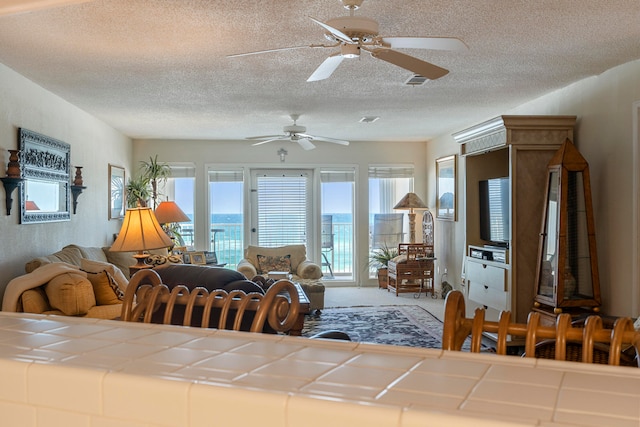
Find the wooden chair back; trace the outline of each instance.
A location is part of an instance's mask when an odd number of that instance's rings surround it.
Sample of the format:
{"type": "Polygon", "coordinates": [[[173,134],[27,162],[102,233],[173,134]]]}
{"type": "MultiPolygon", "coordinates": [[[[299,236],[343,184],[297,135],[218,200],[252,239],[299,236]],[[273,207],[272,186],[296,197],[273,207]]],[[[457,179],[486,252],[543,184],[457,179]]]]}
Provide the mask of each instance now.
{"type": "Polygon", "coordinates": [[[190,291],[185,285],[179,285],[169,289],[161,280],[159,275],[154,270],[141,270],[133,276],[125,293],[121,318],[125,321],[152,323],[158,319],[158,311],[162,313],[162,324],[175,324],[174,313],[179,312],[184,314],[182,321],[182,326],[191,326],[212,327],[220,329],[246,330],[242,328],[244,316],[251,313],[253,317],[248,332],[262,332],[267,324],[275,332],[287,333],[294,326],[300,312],[300,306],[298,290],[293,283],[287,280],[281,280],[270,286],[264,295],[257,293],[246,293],[240,290],[228,292],[221,290],[209,291],[202,287],[197,287],[190,291]],[[215,309],[217,313],[217,324],[211,324],[212,313],[215,309]],[[199,319],[193,314],[200,311],[199,319]],[[179,305],[184,310],[175,310],[179,305]]]}
{"type": "MultiPolygon", "coordinates": [[[[594,363],[594,352],[597,356],[603,350],[609,354],[606,362],[611,365],[627,364],[628,360],[622,352],[624,348],[634,347],[637,354],[640,346],[640,334],[636,332],[630,318],[618,318],[612,329],[603,328],[601,317],[593,315],[588,317],[583,327],[573,327],[570,314],[563,313],[558,316],[555,327],[540,325],[540,314],[534,311],[529,314],[527,324],[511,323],[511,312],[501,311],[498,322],[485,320],[485,311],[480,308],[476,309],[473,319],[466,318],[466,309],[463,294],[459,291],[451,291],[446,297],[443,331],[442,346],[444,350],[460,351],[466,339],[470,337],[470,352],[481,352],[482,340],[484,332],[495,334],[497,338],[496,345],[496,354],[507,354],[508,337],[524,340],[525,349],[523,357],[548,357],[552,354],[541,350],[549,347],[549,340],[553,345],[552,357],[558,360],[568,360],[594,363]],[[575,352],[576,347],[581,351],[575,352]]],[[[638,359],[632,361],[637,367],[638,359]]]]}

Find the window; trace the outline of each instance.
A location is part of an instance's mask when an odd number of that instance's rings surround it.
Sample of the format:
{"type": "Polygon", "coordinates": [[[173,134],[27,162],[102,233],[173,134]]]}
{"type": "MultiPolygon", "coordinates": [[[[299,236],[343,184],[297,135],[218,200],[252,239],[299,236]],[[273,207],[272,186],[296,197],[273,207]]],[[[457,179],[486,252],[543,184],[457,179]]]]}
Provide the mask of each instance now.
{"type": "Polygon", "coordinates": [[[216,169],[208,171],[209,193],[209,207],[210,217],[208,221],[210,225],[208,238],[210,242],[209,250],[215,252],[219,263],[226,263],[228,268],[235,269],[239,261],[243,258],[244,250],[244,175],[243,169],[232,169],[226,170],[216,169]]]}
{"type": "MultiPolygon", "coordinates": [[[[383,245],[390,247],[396,247],[403,239],[408,226],[408,219],[403,212],[394,211],[393,207],[407,193],[413,191],[414,171],[413,166],[370,166],[368,171],[369,193],[369,214],[370,252],[383,245]],[[398,224],[395,217],[402,217],[402,222],[398,224]]],[[[371,268],[369,277],[374,277],[375,270],[371,268]]]]}
{"type": "Polygon", "coordinates": [[[190,249],[194,249],[194,203],[195,181],[195,165],[188,163],[170,163],[171,173],[171,177],[167,179],[166,185],[162,193],[169,200],[175,201],[181,209],[192,221],[178,224],[176,231],[180,241],[178,246],[185,246],[190,249]]]}
{"type": "Polygon", "coordinates": [[[332,279],[338,276],[349,276],[353,277],[354,265],[354,256],[353,252],[354,244],[354,192],[355,170],[334,170],[324,169],[320,171],[321,184],[321,266],[326,279],[332,279]]]}

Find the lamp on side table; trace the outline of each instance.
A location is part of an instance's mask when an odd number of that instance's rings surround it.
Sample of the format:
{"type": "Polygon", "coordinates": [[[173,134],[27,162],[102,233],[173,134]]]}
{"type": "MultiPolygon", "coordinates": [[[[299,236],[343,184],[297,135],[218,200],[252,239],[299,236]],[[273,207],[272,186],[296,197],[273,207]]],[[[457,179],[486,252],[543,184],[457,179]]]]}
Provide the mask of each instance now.
{"type": "Polygon", "coordinates": [[[409,210],[409,214],[410,238],[410,243],[415,243],[415,215],[414,209],[423,210],[429,209],[420,198],[414,193],[410,192],[405,195],[394,207],[394,209],[403,210],[409,210]]]}
{"type": "Polygon", "coordinates": [[[169,237],[159,224],[151,208],[147,207],[139,207],[126,210],[122,227],[115,242],[111,246],[110,250],[116,252],[137,252],[134,256],[137,260],[136,264],[129,267],[130,277],[139,270],[153,267],[144,262],[148,255],[143,253],[146,250],[158,249],[170,247],[174,244],[169,237]]]}

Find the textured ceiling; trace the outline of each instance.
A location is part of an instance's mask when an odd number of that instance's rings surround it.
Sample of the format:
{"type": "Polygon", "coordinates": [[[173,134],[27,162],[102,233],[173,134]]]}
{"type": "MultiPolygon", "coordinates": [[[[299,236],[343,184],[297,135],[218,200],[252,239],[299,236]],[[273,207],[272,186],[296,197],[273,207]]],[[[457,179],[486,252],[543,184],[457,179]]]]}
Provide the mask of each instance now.
{"type": "Polygon", "coordinates": [[[403,84],[413,73],[363,54],[359,59],[345,60],[327,81],[305,82],[311,73],[334,49],[302,49],[233,58],[226,55],[273,48],[326,43],[322,28],[311,21],[310,16],[322,21],[349,14],[339,0],[95,0],[24,13],[0,15],[0,62],[133,138],[242,139],[249,136],[280,133],[292,113],[302,114],[298,123],[307,126],[308,133],[343,139],[398,141],[426,140],[505,112],[512,107],[613,67],[640,58],[640,5],[637,0],[458,0],[366,0],[355,14],[376,19],[382,36],[448,36],[461,38],[470,49],[460,52],[402,49],[406,53],[450,70],[445,77],[414,88],[403,84]],[[381,116],[378,121],[368,124],[358,122],[362,116],[381,116]]]}

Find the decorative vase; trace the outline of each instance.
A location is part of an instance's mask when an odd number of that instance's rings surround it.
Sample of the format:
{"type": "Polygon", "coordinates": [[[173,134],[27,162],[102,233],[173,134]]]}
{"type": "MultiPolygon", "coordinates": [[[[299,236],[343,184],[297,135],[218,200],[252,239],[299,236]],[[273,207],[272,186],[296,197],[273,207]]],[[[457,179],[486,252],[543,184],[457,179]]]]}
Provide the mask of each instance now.
{"type": "Polygon", "coordinates": [[[14,178],[20,178],[21,173],[20,170],[19,156],[20,150],[9,150],[10,156],[6,173],[7,177],[14,178]]]}
{"type": "Polygon", "coordinates": [[[76,166],[76,169],[75,178],[73,182],[74,185],[77,186],[83,186],[82,167],[80,166],[76,166]]]}

